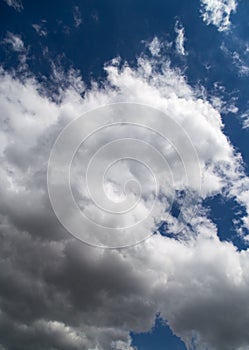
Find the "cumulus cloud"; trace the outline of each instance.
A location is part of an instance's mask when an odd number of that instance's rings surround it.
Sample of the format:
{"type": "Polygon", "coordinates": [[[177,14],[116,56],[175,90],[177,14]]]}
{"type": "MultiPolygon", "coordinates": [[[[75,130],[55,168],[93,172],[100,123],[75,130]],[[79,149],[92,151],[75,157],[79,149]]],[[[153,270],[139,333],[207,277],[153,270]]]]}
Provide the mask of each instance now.
{"type": "MultiPolygon", "coordinates": [[[[1,168],[0,172],[1,218],[0,331],[1,346],[6,349],[67,349],[132,350],[130,331],[141,332],[150,331],[156,315],[159,311],[174,332],[183,339],[190,348],[193,342],[198,350],[207,346],[211,349],[224,350],[246,348],[248,342],[249,310],[247,301],[249,289],[249,262],[248,251],[238,252],[232,243],[222,242],[218,239],[216,227],[207,217],[201,200],[220,193],[226,197],[233,197],[248,207],[248,181],[244,174],[241,159],[223,132],[223,125],[219,112],[208,102],[196,97],[196,91],[188,85],[182,72],[172,69],[168,60],[156,60],[154,54],[153,58],[140,56],[136,68],[121,64],[117,58],[105,66],[107,77],[101,88],[96,82],[87,90],[76,71],[71,70],[64,78],[66,83],[61,85],[63,72],[55,74],[62,87],[58,96],[52,99],[50,92],[34,78],[19,79],[7,72],[1,71],[0,82],[1,129],[0,138],[1,168]],[[138,137],[166,155],[170,171],[158,170],[160,182],[167,179],[171,170],[174,181],[169,188],[175,193],[187,192],[188,201],[184,201],[181,195],[174,197],[183,214],[177,218],[170,212],[165,219],[168,193],[163,186],[156,207],[156,217],[166,222],[171,233],[171,238],[155,234],[141,244],[124,249],[104,250],[87,246],[72,237],[56,219],[48,197],[46,178],[47,166],[51,148],[61,131],[85,112],[104,105],[118,102],[124,102],[145,104],[163,112],[181,127],[191,140],[198,156],[198,164],[184,152],[184,134],[173,133],[171,140],[177,150],[181,150],[180,158],[173,146],[144,129],[138,132],[128,128],[129,137],[138,137]],[[181,162],[181,157],[194,168],[197,164],[201,171],[201,189],[195,177],[186,182],[181,162]]],[[[84,202],[84,208],[89,205],[89,195],[81,184],[87,160],[105,145],[117,138],[123,137],[122,128],[108,129],[108,133],[103,133],[87,141],[87,147],[79,150],[79,163],[73,163],[72,180],[72,189],[79,206],[84,202]]],[[[119,162],[104,183],[107,197],[116,203],[123,198],[122,186],[130,178],[145,185],[145,195],[141,197],[140,209],[146,208],[150,198],[151,182],[144,179],[144,169],[133,163],[119,162]]],[[[103,157],[100,152],[100,165],[109,160],[110,154],[103,157]]],[[[146,126],[149,117],[143,114],[140,121],[146,126]]],[[[66,199],[60,198],[66,214],[68,209],[66,199]]],[[[118,153],[124,148],[119,146],[112,150],[118,153]]],[[[88,126],[98,126],[93,119],[88,126]]],[[[98,232],[91,231],[91,235],[98,237],[98,232]]],[[[96,181],[98,173],[90,179],[96,181]]],[[[153,122],[156,113],[150,116],[153,122]]],[[[138,153],[138,158],[143,156],[142,152],[138,153]]]]}
{"type": "Polygon", "coordinates": [[[237,7],[237,1],[235,0],[201,0],[201,11],[202,17],[204,21],[207,25],[213,24],[217,27],[219,31],[227,31],[229,28],[231,24],[230,22],[230,18],[231,14],[235,12],[237,7]]]}

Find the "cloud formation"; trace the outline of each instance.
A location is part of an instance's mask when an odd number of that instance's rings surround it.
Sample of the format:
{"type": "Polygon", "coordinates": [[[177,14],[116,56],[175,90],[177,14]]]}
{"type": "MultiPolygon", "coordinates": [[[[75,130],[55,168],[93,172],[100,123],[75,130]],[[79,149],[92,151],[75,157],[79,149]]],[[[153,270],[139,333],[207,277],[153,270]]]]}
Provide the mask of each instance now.
{"type": "Polygon", "coordinates": [[[185,52],[184,43],[185,39],[184,34],[184,27],[177,21],[175,25],[175,31],[177,35],[175,43],[177,53],[184,56],[186,54],[185,52]]]}
{"type": "Polygon", "coordinates": [[[231,23],[230,22],[230,17],[232,13],[236,12],[237,4],[236,0],[201,0],[201,11],[202,17],[204,21],[207,25],[213,24],[214,25],[218,28],[218,31],[227,31],[230,27],[231,23]]]}
{"type": "Polygon", "coordinates": [[[73,10],[73,16],[75,27],[78,28],[82,23],[82,16],[80,10],[78,6],[75,6],[73,10]]]}
{"type": "Polygon", "coordinates": [[[12,7],[17,11],[21,11],[23,9],[23,5],[21,0],[4,0],[8,6],[12,7]]]}
{"type": "Polygon", "coordinates": [[[32,26],[38,35],[42,37],[46,37],[48,33],[47,34],[47,30],[45,26],[45,21],[41,21],[41,23],[39,24],[32,24],[32,26]]]}
{"type": "MultiPolygon", "coordinates": [[[[248,306],[249,280],[249,260],[248,251],[238,252],[232,243],[219,241],[217,229],[207,216],[201,200],[219,193],[227,197],[232,197],[249,208],[247,182],[242,166],[241,158],[224,134],[221,117],[211,104],[197,97],[195,89],[190,86],[181,72],[171,68],[169,61],[142,55],[138,60],[136,68],[121,64],[119,58],[104,66],[108,77],[101,87],[95,82],[88,90],[77,73],[71,70],[64,78],[67,84],[56,97],[51,98],[51,93],[34,78],[19,78],[1,70],[0,84],[1,128],[0,139],[0,154],[2,167],[0,171],[1,219],[0,330],[1,348],[18,350],[65,349],[132,350],[130,331],[140,332],[150,330],[158,311],[174,331],[190,347],[193,342],[198,350],[207,346],[211,349],[223,350],[246,349],[248,342],[249,310],[248,306]],[[180,207],[182,202],[182,217],[175,217],[172,213],[166,218],[171,237],[162,236],[158,233],[139,245],[125,249],[104,250],[87,246],[72,237],[57,220],[49,202],[46,180],[47,163],[52,146],[62,129],[85,112],[109,103],[118,102],[139,103],[149,105],[166,113],[185,130],[197,152],[202,176],[200,190],[194,178],[186,184],[176,154],[171,147],[143,130],[140,136],[155,147],[165,150],[168,162],[174,178],[173,192],[188,191],[189,201],[184,203],[181,196],[174,198],[180,207]],[[179,233],[178,226],[188,222],[179,233]]],[[[89,141],[86,148],[78,152],[84,168],[84,160],[112,137],[123,135],[116,129],[89,141]]],[[[134,178],[141,179],[142,172],[140,168],[120,163],[112,174],[112,179],[121,180],[131,173],[134,178]]],[[[85,194],[78,181],[72,181],[75,197],[80,201],[85,194]]],[[[115,199],[121,195],[111,183],[107,187],[107,194],[115,199]]],[[[164,214],[165,202],[159,200],[157,210],[161,220],[165,220],[164,214]]],[[[175,145],[180,149],[183,141],[182,134],[174,135],[175,145]]],[[[73,180],[77,180],[79,165],[76,161],[73,180]]],[[[155,53],[159,55],[158,43],[154,42],[155,53]]],[[[63,79],[63,74],[58,74],[56,78],[63,79]]],[[[66,202],[61,201],[67,211],[66,202]]]]}
{"type": "Polygon", "coordinates": [[[249,128],[249,111],[247,111],[241,115],[241,118],[243,123],[243,127],[245,128],[249,128]]]}
{"type": "Polygon", "coordinates": [[[11,45],[12,49],[17,52],[21,52],[25,51],[24,43],[19,35],[16,35],[8,31],[6,37],[3,42],[6,44],[7,44],[11,45]]]}

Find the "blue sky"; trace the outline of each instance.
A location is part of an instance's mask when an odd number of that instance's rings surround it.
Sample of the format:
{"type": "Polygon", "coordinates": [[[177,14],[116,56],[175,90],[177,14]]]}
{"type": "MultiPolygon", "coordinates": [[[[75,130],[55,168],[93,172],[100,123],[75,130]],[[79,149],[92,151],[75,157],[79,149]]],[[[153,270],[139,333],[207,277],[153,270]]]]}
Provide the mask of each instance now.
{"type": "MultiPolygon", "coordinates": [[[[245,0],[169,0],[129,0],[121,2],[115,0],[32,2],[22,0],[0,0],[0,58],[1,62],[0,101],[1,116],[0,153],[3,166],[0,192],[4,201],[0,206],[3,270],[7,272],[0,281],[0,326],[9,332],[0,332],[0,350],[45,349],[181,350],[190,349],[247,350],[249,342],[248,332],[249,312],[247,306],[241,321],[237,319],[244,302],[248,304],[249,180],[249,101],[249,25],[248,21],[249,3],[245,0]],[[103,251],[77,241],[67,232],[69,205],[63,196],[51,201],[46,185],[46,168],[52,146],[58,136],[75,117],[105,105],[119,102],[140,103],[161,110],[186,132],[199,158],[201,190],[198,186],[197,165],[184,148],[186,144],[172,131],[167,134],[167,125],[143,123],[159,130],[164,129],[176,151],[168,154],[167,163],[171,173],[155,171],[157,182],[162,186],[156,200],[156,216],[134,233],[140,237],[155,233],[144,247],[103,251]],[[59,202],[67,223],[60,225],[54,202],[59,202]],[[179,158],[191,175],[186,184],[178,162],[179,158]],[[174,193],[173,208],[168,209],[170,193],[174,193]],[[188,199],[184,200],[176,193],[184,193],[188,199]],[[181,216],[174,208],[180,208],[181,216]]],[[[145,212],[151,199],[148,192],[151,187],[137,166],[121,164],[104,186],[107,196],[116,205],[122,198],[119,185],[132,174],[134,182],[140,177],[145,191],[141,212],[145,212]]],[[[100,226],[105,227],[106,219],[87,206],[91,198],[78,185],[81,174],[76,157],[72,162],[72,190],[81,210],[86,210],[91,218],[101,217],[100,226]]],[[[101,149],[106,139],[113,141],[123,132],[118,130],[108,136],[104,134],[80,150],[82,155],[101,149]]],[[[143,140],[155,148],[161,148],[161,139],[142,134],[143,140]]],[[[58,158],[63,152],[63,148],[54,151],[51,173],[59,168],[58,158]]],[[[87,121],[98,124],[97,115],[89,113],[81,126],[88,130],[87,121]]],[[[95,191],[98,166],[90,177],[95,191]]],[[[85,225],[82,240],[91,245],[85,225]]],[[[94,241],[106,247],[93,229],[94,241]]],[[[153,165],[153,159],[148,155],[143,161],[153,165]]],[[[101,191],[96,190],[96,198],[102,203],[101,191]]],[[[127,153],[131,159],[132,148],[127,144],[127,153]]],[[[99,158],[104,165],[109,154],[99,158]]],[[[135,134],[128,128],[127,135],[132,138],[135,134]]],[[[126,195],[137,196],[128,188],[126,195]]],[[[113,153],[120,151],[118,144],[113,153]]]]}
{"type": "Polygon", "coordinates": [[[163,349],[167,348],[180,350],[184,350],[187,348],[182,341],[173,334],[169,327],[161,320],[157,317],[155,321],[155,325],[152,330],[148,333],[144,334],[132,334],[133,341],[133,345],[140,349],[144,349],[144,350],[156,348],[157,349],[163,349]]]}

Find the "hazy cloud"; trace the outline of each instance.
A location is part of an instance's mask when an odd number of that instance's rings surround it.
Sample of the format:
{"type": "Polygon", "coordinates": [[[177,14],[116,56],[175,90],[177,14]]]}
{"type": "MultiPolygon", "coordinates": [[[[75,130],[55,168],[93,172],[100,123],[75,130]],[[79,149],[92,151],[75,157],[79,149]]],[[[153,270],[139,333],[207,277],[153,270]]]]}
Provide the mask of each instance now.
{"type": "Polygon", "coordinates": [[[15,10],[20,11],[23,9],[23,5],[21,0],[4,0],[8,6],[13,7],[15,10]]]}

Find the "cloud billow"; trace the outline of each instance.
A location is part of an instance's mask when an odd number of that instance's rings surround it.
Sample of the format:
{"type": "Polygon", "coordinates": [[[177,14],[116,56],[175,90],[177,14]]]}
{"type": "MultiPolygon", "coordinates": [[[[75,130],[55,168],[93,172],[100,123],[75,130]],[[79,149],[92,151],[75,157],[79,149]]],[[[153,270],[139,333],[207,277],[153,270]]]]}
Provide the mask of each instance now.
{"type": "MultiPolygon", "coordinates": [[[[195,340],[197,349],[207,346],[211,349],[230,350],[246,348],[248,341],[249,310],[247,300],[249,290],[248,251],[238,252],[232,243],[219,241],[215,224],[207,217],[202,201],[219,193],[228,198],[233,197],[248,209],[247,191],[241,189],[242,181],[246,190],[249,181],[244,174],[241,158],[224,134],[220,114],[208,102],[198,98],[195,90],[187,84],[185,77],[180,72],[170,68],[170,63],[155,56],[151,57],[141,56],[135,69],[121,64],[119,58],[104,66],[108,77],[101,88],[95,83],[88,90],[73,73],[70,80],[75,83],[64,89],[56,101],[50,99],[36,79],[19,79],[7,72],[1,71],[0,88],[1,122],[3,126],[0,133],[0,151],[2,167],[0,171],[1,221],[0,334],[2,348],[19,350],[60,349],[74,350],[81,349],[133,349],[129,331],[145,332],[150,330],[158,311],[173,330],[188,346],[195,340]],[[171,237],[162,237],[151,224],[142,228],[152,236],[140,244],[124,249],[106,250],[87,246],[70,235],[57,219],[52,209],[47,190],[47,168],[50,152],[58,136],[72,121],[101,106],[123,102],[150,106],[168,115],[188,136],[199,158],[188,157],[188,151],[184,154],[183,134],[172,131],[171,138],[180,155],[166,142],[143,129],[138,132],[129,129],[129,136],[142,137],[143,141],[164,153],[174,181],[166,182],[171,192],[184,191],[189,195],[187,202],[180,202],[182,216],[176,217],[169,211],[165,218],[165,207],[169,198],[166,190],[161,192],[164,196],[156,201],[156,215],[158,222],[166,220],[171,232],[171,237]],[[201,178],[201,188],[195,175],[186,182],[181,165],[181,157],[190,169],[200,168],[201,178]],[[73,86],[79,86],[85,91],[83,96],[73,86]]],[[[103,145],[123,135],[121,130],[108,128],[108,132],[88,140],[87,148],[79,148],[79,158],[72,165],[72,191],[79,204],[85,208],[90,201],[80,183],[81,172],[85,165],[84,161],[103,145]]],[[[140,209],[142,213],[148,202],[152,182],[143,180],[144,169],[133,163],[118,162],[105,186],[104,193],[116,204],[123,199],[118,180],[126,181],[131,174],[135,180],[147,185],[140,209]]],[[[163,169],[157,172],[160,184],[169,174],[163,169]]],[[[67,213],[67,198],[60,197],[60,206],[67,213]]],[[[107,153],[102,153],[98,159],[101,163],[106,164],[107,153]]],[[[117,155],[124,148],[124,144],[116,144],[117,155]]],[[[96,129],[94,118],[88,122],[96,129]]],[[[249,220],[245,216],[244,226],[249,220]]],[[[142,154],[137,153],[138,161],[142,154]]],[[[93,171],[91,181],[95,180],[93,171]]]]}

